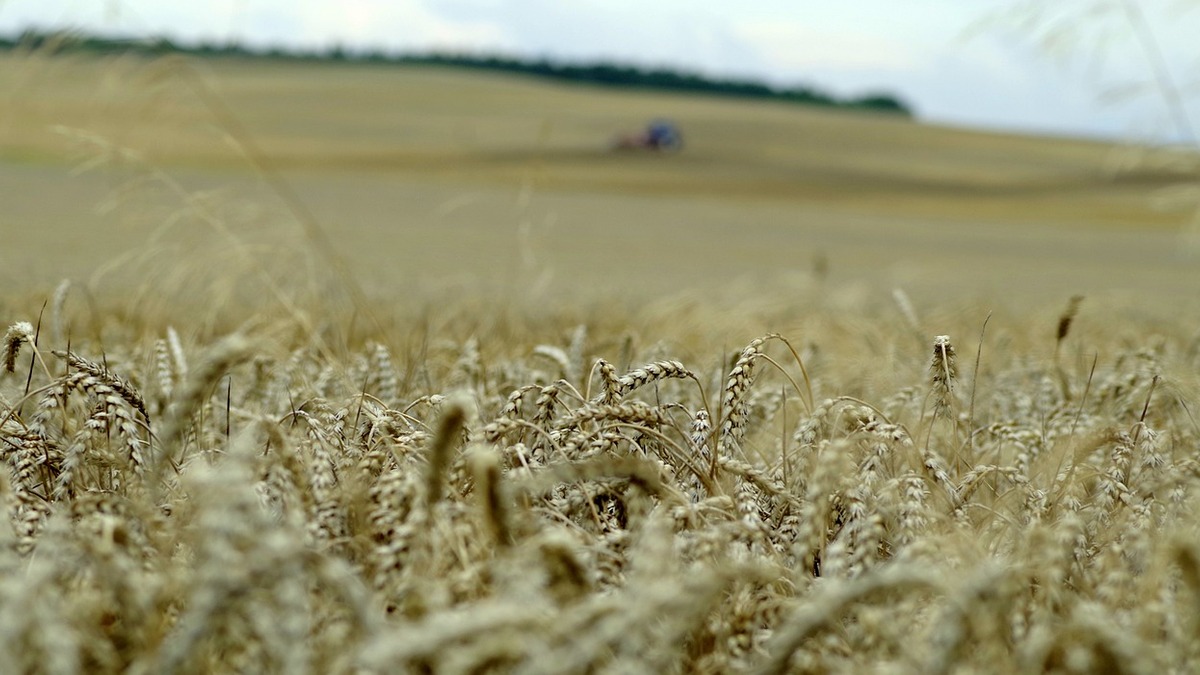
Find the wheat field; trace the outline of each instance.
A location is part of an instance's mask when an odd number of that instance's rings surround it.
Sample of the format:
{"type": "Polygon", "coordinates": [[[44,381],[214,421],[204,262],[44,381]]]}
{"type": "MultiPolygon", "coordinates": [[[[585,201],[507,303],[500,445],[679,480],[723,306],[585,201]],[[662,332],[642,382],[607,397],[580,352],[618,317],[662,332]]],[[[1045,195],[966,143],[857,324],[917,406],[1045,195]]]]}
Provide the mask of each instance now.
{"type": "Polygon", "coordinates": [[[876,119],[709,100],[615,94],[454,73],[308,65],[69,59],[36,55],[4,56],[9,99],[2,110],[4,371],[0,375],[0,501],[0,672],[11,673],[951,673],[1188,673],[1200,668],[1200,424],[1200,316],[1179,213],[1153,209],[1157,196],[1191,174],[1146,158],[1129,174],[1102,171],[1117,150],[1096,143],[997,136],[876,119]],[[699,138],[677,159],[607,155],[605,134],[671,104],[699,138]],[[381,95],[425,101],[386,125],[381,95]],[[830,146],[775,143],[806,128],[830,146]]]}

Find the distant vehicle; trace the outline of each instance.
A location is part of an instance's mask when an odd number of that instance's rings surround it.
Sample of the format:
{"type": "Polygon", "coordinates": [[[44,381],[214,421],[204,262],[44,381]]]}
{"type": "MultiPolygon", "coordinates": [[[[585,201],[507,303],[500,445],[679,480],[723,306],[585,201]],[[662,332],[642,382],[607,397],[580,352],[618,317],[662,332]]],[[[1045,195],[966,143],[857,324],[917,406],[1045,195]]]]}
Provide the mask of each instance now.
{"type": "Polygon", "coordinates": [[[614,141],[613,148],[617,150],[649,150],[659,152],[675,152],[681,150],[683,145],[683,139],[680,130],[673,122],[663,119],[657,119],[650,122],[642,132],[631,134],[623,134],[614,141]]]}

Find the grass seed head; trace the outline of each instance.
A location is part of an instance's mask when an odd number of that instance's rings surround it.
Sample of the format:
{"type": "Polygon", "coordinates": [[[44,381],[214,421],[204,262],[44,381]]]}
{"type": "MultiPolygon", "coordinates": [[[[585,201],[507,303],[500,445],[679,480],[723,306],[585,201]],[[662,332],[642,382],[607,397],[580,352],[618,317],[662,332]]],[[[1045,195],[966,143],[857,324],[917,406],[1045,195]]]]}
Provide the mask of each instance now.
{"type": "Polygon", "coordinates": [[[450,465],[453,448],[462,440],[462,433],[467,413],[467,403],[461,395],[450,397],[443,403],[436,432],[432,440],[427,457],[428,465],[426,469],[426,501],[430,508],[441,499],[446,478],[445,473],[450,465]]]}
{"type": "Polygon", "coordinates": [[[15,362],[22,344],[32,342],[35,334],[33,326],[28,322],[17,322],[8,327],[4,340],[4,353],[3,357],[5,372],[11,373],[15,371],[15,362]]]}
{"type": "Polygon", "coordinates": [[[1068,335],[1074,320],[1077,315],[1080,305],[1084,299],[1084,295],[1076,295],[1071,297],[1066,307],[1060,315],[1057,323],[1056,340],[1056,345],[1060,345],[1068,335]]]}
{"type": "Polygon", "coordinates": [[[934,401],[934,416],[943,417],[951,411],[952,396],[957,376],[956,355],[954,347],[949,336],[945,335],[938,335],[934,340],[932,357],[929,370],[931,390],[934,401]]]}

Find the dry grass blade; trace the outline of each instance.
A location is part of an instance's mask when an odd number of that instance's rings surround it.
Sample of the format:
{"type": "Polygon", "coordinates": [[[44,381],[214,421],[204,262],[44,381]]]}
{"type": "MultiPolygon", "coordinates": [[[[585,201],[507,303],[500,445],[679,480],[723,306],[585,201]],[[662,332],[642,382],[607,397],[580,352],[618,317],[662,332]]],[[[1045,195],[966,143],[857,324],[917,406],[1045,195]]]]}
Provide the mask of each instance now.
{"type": "Polygon", "coordinates": [[[159,453],[154,460],[154,473],[162,472],[164,464],[174,457],[182,457],[184,438],[193,415],[212,392],[217,383],[232,367],[249,356],[253,342],[239,334],[233,334],[222,339],[207,351],[197,368],[191,372],[171,404],[161,430],[157,434],[159,453]]]}
{"type": "Polygon", "coordinates": [[[803,642],[811,637],[818,631],[840,620],[849,606],[876,596],[891,593],[904,593],[914,589],[930,591],[940,588],[940,583],[936,576],[924,570],[900,569],[869,575],[845,584],[832,583],[819,588],[802,608],[787,618],[767,645],[768,656],[750,672],[756,675],[776,675],[787,671],[790,659],[803,642]]]}

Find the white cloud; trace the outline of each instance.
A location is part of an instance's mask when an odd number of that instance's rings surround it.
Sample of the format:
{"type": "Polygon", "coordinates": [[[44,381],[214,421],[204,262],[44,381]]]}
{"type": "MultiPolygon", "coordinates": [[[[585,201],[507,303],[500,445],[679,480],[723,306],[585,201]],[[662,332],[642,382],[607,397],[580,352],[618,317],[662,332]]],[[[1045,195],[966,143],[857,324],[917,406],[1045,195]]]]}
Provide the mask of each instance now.
{"type": "Polygon", "coordinates": [[[892,70],[904,70],[918,67],[923,59],[923,47],[898,40],[876,31],[832,31],[810,21],[753,20],[733,22],[733,33],[754,47],[772,67],[785,71],[802,72],[815,68],[855,70],[859,69],[892,70]]]}
{"type": "Polygon", "coordinates": [[[313,3],[300,4],[278,1],[280,5],[292,6],[302,17],[306,40],[318,43],[332,41],[405,49],[479,49],[514,48],[512,41],[501,27],[490,21],[448,19],[418,0],[347,0],[339,4],[337,11],[331,13],[328,7],[313,3]]]}

